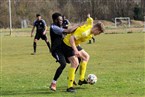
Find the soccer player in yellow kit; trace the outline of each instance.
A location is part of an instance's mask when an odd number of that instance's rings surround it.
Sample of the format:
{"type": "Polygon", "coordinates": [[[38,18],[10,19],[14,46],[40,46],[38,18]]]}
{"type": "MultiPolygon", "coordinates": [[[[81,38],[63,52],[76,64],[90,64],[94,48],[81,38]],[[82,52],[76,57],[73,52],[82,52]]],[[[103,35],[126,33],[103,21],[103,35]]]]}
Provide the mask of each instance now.
{"type": "Polygon", "coordinates": [[[104,32],[104,25],[100,22],[96,23],[98,24],[93,25],[93,20],[90,16],[90,14],[88,14],[88,16],[87,20],[85,24],[77,28],[74,32],[75,33],[73,33],[66,35],[66,36],[63,40],[62,46],[64,53],[65,56],[67,57],[71,64],[71,67],[69,68],[68,77],[68,85],[67,92],[75,92],[75,89],[73,87],[73,82],[75,78],[75,71],[79,63],[78,61],[78,57],[81,58],[80,67],[80,76],[78,84],[80,85],[85,84],[87,84],[87,81],[85,79],[85,75],[87,63],[88,63],[90,55],[89,57],[89,55],[85,50],[80,47],[80,43],[87,41],[92,38],[93,34],[95,36],[100,34],[100,33],[104,32]]]}

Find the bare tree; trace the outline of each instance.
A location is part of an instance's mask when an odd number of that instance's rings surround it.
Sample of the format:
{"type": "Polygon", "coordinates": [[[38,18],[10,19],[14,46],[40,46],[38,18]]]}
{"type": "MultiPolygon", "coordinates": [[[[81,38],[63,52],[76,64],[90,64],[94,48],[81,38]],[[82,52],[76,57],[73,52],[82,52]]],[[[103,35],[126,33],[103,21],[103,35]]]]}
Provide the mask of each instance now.
{"type": "MultiPolygon", "coordinates": [[[[135,5],[138,3],[140,7],[142,12],[141,11],[142,18],[144,14],[145,16],[145,0],[11,0],[12,4],[12,15],[13,27],[20,27],[20,21],[24,19],[27,19],[32,24],[35,18],[36,13],[40,13],[45,20],[46,20],[47,24],[49,24],[52,22],[51,15],[55,12],[59,12],[67,16],[71,22],[81,22],[85,20],[86,18],[86,14],[89,12],[94,19],[99,19],[112,20],[112,18],[117,17],[129,16],[129,17],[133,18],[134,14],[133,10],[134,10],[135,5]]],[[[1,18],[0,23],[0,28],[5,27],[9,27],[8,5],[8,0],[0,0],[0,13],[2,14],[0,17],[1,18]]]]}

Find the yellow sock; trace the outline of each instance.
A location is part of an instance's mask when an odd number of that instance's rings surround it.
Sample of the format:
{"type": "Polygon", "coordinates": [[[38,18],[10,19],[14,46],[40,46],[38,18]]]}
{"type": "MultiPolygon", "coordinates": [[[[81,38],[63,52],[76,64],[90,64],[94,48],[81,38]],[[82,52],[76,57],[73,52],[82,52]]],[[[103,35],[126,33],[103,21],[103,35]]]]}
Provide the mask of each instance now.
{"type": "Polygon", "coordinates": [[[73,82],[75,78],[75,72],[76,68],[74,68],[70,67],[68,74],[68,88],[73,87],[73,82]]]}
{"type": "Polygon", "coordinates": [[[80,66],[80,76],[79,80],[83,81],[85,77],[86,70],[87,62],[85,61],[81,61],[80,66]]]}

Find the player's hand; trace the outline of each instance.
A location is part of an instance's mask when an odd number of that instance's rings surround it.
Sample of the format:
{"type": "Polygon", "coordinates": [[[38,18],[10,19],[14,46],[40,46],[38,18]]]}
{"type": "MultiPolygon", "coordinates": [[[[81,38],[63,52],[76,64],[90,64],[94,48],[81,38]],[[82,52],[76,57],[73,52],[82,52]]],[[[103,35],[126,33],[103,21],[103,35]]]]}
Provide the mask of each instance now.
{"type": "Polygon", "coordinates": [[[80,54],[78,50],[77,50],[75,51],[74,52],[74,53],[76,57],[80,57],[80,54]]]}
{"type": "Polygon", "coordinates": [[[31,34],[31,37],[33,37],[33,34],[31,34]]]}
{"type": "Polygon", "coordinates": [[[88,13],[87,17],[90,18],[90,13],[88,13]]]}
{"type": "Polygon", "coordinates": [[[46,33],[46,31],[44,31],[43,34],[44,36],[46,33]]]}

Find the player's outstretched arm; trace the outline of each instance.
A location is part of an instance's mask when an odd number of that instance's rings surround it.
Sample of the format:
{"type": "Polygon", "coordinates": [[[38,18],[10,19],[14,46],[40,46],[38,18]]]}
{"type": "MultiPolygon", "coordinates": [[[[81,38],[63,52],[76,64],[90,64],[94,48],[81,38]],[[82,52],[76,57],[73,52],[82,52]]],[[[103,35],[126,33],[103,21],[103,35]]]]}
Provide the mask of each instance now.
{"type": "Polygon", "coordinates": [[[80,25],[76,25],[72,27],[64,30],[63,32],[66,33],[71,33],[75,31],[79,26],[80,25]]]}
{"type": "Polygon", "coordinates": [[[31,37],[33,37],[33,33],[34,33],[35,26],[33,26],[31,33],[31,37]]]}
{"type": "Polygon", "coordinates": [[[74,53],[77,57],[81,57],[80,56],[79,52],[75,44],[75,37],[73,35],[70,37],[70,41],[69,39],[72,49],[73,47],[74,53]]]}
{"type": "Polygon", "coordinates": [[[45,35],[47,31],[47,26],[45,26],[45,31],[44,29],[43,35],[45,35]]]}
{"type": "Polygon", "coordinates": [[[88,13],[87,17],[90,18],[90,13],[88,13]]]}
{"type": "Polygon", "coordinates": [[[87,20],[85,24],[88,25],[92,25],[93,27],[93,18],[89,15],[91,14],[87,14],[87,20]]]}

